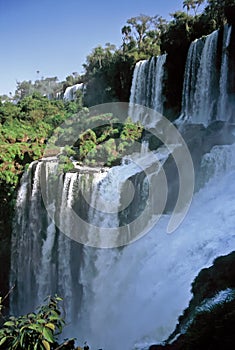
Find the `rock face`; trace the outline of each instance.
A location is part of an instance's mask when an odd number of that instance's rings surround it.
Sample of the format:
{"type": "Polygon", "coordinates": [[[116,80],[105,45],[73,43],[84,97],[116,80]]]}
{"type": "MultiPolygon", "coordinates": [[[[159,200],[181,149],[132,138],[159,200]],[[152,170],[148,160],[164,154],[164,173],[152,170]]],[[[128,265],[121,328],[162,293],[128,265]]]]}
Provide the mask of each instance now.
{"type": "MultiPolygon", "coordinates": [[[[182,130],[180,130],[183,137],[187,145],[191,155],[193,161],[195,172],[198,173],[202,159],[203,155],[211,151],[212,148],[216,145],[232,144],[235,140],[234,133],[235,126],[225,123],[221,121],[215,121],[206,128],[201,124],[188,125],[184,125],[182,130]]],[[[171,211],[176,204],[178,194],[179,182],[177,169],[174,161],[171,156],[164,165],[164,169],[168,180],[171,185],[169,189],[169,194],[166,209],[167,211],[171,211]]],[[[195,186],[196,192],[200,187],[201,185],[199,176],[197,176],[195,186]]]]}
{"type": "Polygon", "coordinates": [[[162,349],[169,350],[206,350],[210,349],[217,350],[229,350],[234,349],[235,345],[234,329],[235,325],[235,252],[226,256],[220,257],[215,260],[213,266],[202,270],[194,281],[192,285],[193,298],[184,313],[180,318],[176,329],[168,339],[165,345],[154,345],[150,346],[149,350],[158,350],[162,349]]]}
{"type": "Polygon", "coordinates": [[[226,6],[225,9],[225,15],[227,19],[228,23],[234,25],[235,23],[235,6],[226,6]]]}

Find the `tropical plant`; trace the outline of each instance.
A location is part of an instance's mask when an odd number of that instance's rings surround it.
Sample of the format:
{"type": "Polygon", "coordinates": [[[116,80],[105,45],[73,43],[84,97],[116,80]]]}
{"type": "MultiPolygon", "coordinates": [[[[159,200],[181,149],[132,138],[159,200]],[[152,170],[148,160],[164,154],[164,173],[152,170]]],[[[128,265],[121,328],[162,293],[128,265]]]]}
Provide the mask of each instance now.
{"type": "Polygon", "coordinates": [[[0,349],[19,350],[50,350],[58,349],[59,346],[58,341],[58,336],[62,331],[65,324],[58,303],[63,300],[57,296],[53,297],[48,297],[46,303],[39,308],[37,312],[33,312],[23,316],[15,317],[12,316],[5,322],[0,330],[0,349]]]}

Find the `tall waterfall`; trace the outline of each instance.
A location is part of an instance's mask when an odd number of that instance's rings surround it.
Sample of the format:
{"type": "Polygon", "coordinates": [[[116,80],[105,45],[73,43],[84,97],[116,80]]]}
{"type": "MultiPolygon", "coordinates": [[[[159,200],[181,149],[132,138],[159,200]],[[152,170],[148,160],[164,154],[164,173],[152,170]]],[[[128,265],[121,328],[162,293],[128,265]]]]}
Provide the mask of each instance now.
{"type": "MultiPolygon", "coordinates": [[[[11,285],[15,285],[11,298],[11,313],[18,314],[31,312],[47,295],[57,293],[63,297],[68,325],[65,330],[65,336],[76,337],[81,345],[86,340],[92,349],[115,350],[146,350],[149,344],[164,341],[174,329],[179,316],[188,305],[191,297],[191,283],[202,268],[210,266],[216,257],[230,253],[235,247],[234,225],[235,221],[235,145],[217,145],[212,148],[207,143],[201,153],[206,152],[201,159],[200,168],[196,175],[200,188],[195,194],[188,215],[173,234],[167,234],[167,226],[172,215],[164,206],[167,195],[161,185],[168,182],[161,169],[168,166],[173,153],[182,147],[172,141],[171,147],[162,146],[157,152],[150,152],[144,142],[140,153],[124,159],[122,164],[111,169],[86,169],[60,174],[56,158],[42,160],[32,163],[22,179],[17,198],[11,253],[11,285]],[[81,226],[77,227],[70,215],[71,207],[81,219],[81,226]],[[120,235],[112,237],[112,229],[118,227],[120,235]],[[143,231],[147,227],[145,235],[138,235],[138,230],[143,231]],[[83,231],[82,224],[89,226],[89,230],[83,231]],[[134,226],[129,224],[134,218],[134,226]]],[[[186,63],[182,105],[182,119],[190,123],[202,123],[206,126],[215,120],[229,120],[226,111],[231,107],[226,88],[228,84],[228,60],[227,51],[232,33],[228,26],[224,33],[221,67],[215,65],[218,43],[218,31],[214,32],[206,38],[194,41],[191,45],[186,63]]],[[[148,129],[156,126],[155,114],[142,115],[143,109],[135,108],[134,104],[141,104],[162,113],[164,100],[162,89],[166,54],[150,60],[137,63],[134,73],[131,94],[129,114],[136,121],[141,120],[148,129]]],[[[170,171],[173,181],[177,171],[170,171]]],[[[221,129],[225,139],[227,130],[221,129]]]]}
{"type": "Polygon", "coordinates": [[[143,121],[144,117],[138,114],[140,113],[137,106],[135,108],[135,104],[141,105],[152,109],[162,114],[163,112],[163,107],[164,99],[162,93],[164,73],[165,72],[164,67],[166,60],[167,55],[165,54],[157,57],[153,57],[149,60],[140,61],[136,65],[133,76],[130,99],[130,104],[129,114],[134,121],[141,120],[143,121]]]}
{"type": "MultiPolygon", "coordinates": [[[[16,206],[16,213],[12,238],[12,254],[11,285],[15,285],[15,291],[12,296],[11,305],[11,310],[14,314],[25,313],[33,309],[40,304],[47,295],[54,293],[58,293],[64,297],[65,305],[70,319],[72,319],[74,306],[78,304],[78,296],[81,292],[77,283],[73,284],[78,278],[77,271],[81,258],[80,252],[81,248],[73,241],[60,232],[54,223],[53,217],[58,216],[61,223],[61,227],[72,224],[68,220],[66,208],[76,204],[74,194],[77,190],[77,186],[84,187],[90,190],[88,185],[93,175],[74,173],[66,174],[64,179],[62,175],[55,177],[58,164],[54,159],[53,161],[37,162],[32,163],[27,173],[23,176],[20,189],[18,194],[16,206]],[[41,191],[42,182],[45,184],[45,193],[47,197],[43,199],[41,191]],[[47,201],[48,209],[45,208],[45,201],[47,201]],[[75,256],[78,261],[76,263],[75,256]]],[[[80,215],[85,219],[87,214],[86,205],[80,202],[79,207],[80,215]]]]}
{"type": "Polygon", "coordinates": [[[226,121],[230,119],[232,110],[231,110],[233,106],[229,106],[228,91],[228,78],[229,72],[228,68],[229,64],[228,59],[228,50],[231,38],[232,28],[232,26],[225,26],[224,30],[223,41],[223,45],[222,49],[223,51],[221,68],[220,83],[220,95],[218,109],[218,119],[221,120],[226,121]]]}
{"type": "Polygon", "coordinates": [[[197,79],[198,69],[200,65],[200,60],[202,51],[204,44],[204,40],[202,39],[198,39],[191,43],[188,53],[188,55],[185,70],[184,84],[183,87],[182,110],[186,118],[188,118],[193,115],[194,98],[196,89],[196,85],[197,79]]]}
{"type": "Polygon", "coordinates": [[[207,126],[212,122],[216,120],[228,121],[231,120],[232,115],[231,111],[233,106],[229,105],[228,94],[228,74],[228,49],[230,44],[232,28],[231,26],[225,25],[222,45],[221,66],[218,68],[219,57],[218,46],[218,36],[219,32],[215,31],[207,36],[206,40],[200,39],[193,42],[189,49],[185,71],[184,85],[182,101],[182,118],[196,124],[203,124],[207,126]]]}

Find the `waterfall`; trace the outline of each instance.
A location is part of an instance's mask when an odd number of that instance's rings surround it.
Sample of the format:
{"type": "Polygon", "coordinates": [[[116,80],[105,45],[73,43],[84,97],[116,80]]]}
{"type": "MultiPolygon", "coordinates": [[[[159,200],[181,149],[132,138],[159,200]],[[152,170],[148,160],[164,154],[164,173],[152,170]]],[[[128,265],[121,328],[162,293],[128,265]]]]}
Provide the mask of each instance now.
{"type": "Polygon", "coordinates": [[[63,99],[65,100],[72,101],[76,99],[76,93],[78,90],[82,90],[84,86],[84,84],[82,83],[78,84],[76,84],[72,86],[67,87],[64,93],[63,99]]]}
{"type": "MultiPolygon", "coordinates": [[[[106,172],[91,175],[74,172],[51,179],[55,183],[45,188],[50,206],[50,215],[45,211],[39,187],[43,176],[48,184],[58,165],[54,162],[34,162],[25,174],[18,194],[16,215],[12,246],[12,262],[11,283],[16,285],[16,291],[12,294],[11,307],[13,314],[28,312],[38,305],[46,294],[57,293],[64,297],[64,306],[67,311],[67,321],[72,323],[66,330],[66,336],[77,336],[80,341],[88,341],[92,348],[115,349],[142,349],[145,344],[164,340],[174,328],[179,315],[187,306],[191,296],[190,284],[201,268],[211,265],[215,257],[228,253],[233,249],[235,242],[233,231],[235,217],[234,210],[235,189],[226,185],[235,181],[235,145],[231,146],[217,146],[204,156],[201,167],[204,186],[195,196],[190,212],[181,226],[172,236],[165,233],[169,215],[165,214],[149,233],[137,241],[122,248],[100,249],[80,245],[67,237],[54,226],[51,216],[57,215],[63,223],[62,227],[68,226],[73,230],[66,208],[73,207],[78,201],[80,210],[86,211],[86,218],[92,225],[88,233],[87,242],[103,238],[102,228],[112,229],[129,217],[124,209],[120,211],[121,198],[120,186],[130,186],[129,180],[137,176],[135,185],[138,197],[134,197],[133,206],[129,213],[138,217],[144,209],[149,190],[145,177],[141,177],[142,169],[151,168],[151,174],[155,173],[153,153],[143,151],[141,163],[139,156],[133,161],[126,159],[121,166],[115,167],[106,172]],[[88,209],[81,204],[80,188],[89,187],[91,205],[88,209]]],[[[163,162],[167,159],[168,154],[161,158],[163,162]]],[[[157,197],[153,206],[157,206],[157,197]]],[[[147,218],[157,214],[153,212],[147,218]]],[[[108,243],[105,235],[104,242],[108,243]]]]}
{"type": "Polygon", "coordinates": [[[216,117],[216,113],[217,93],[215,88],[217,85],[216,58],[217,48],[218,35],[218,31],[215,31],[206,38],[205,44],[202,51],[199,69],[198,70],[196,88],[193,104],[193,115],[191,119],[192,123],[201,123],[207,125],[216,117]]]}
{"type": "MultiPolygon", "coordinates": [[[[163,171],[167,168],[173,181],[179,176],[179,190],[187,191],[180,183],[179,166],[186,160],[181,158],[178,165],[175,158],[182,150],[169,125],[165,128],[159,122],[158,133],[164,145],[152,153],[149,148],[148,140],[143,140],[140,153],[124,157],[122,164],[109,169],[79,168],[65,174],[59,172],[58,159],[54,158],[33,162],[23,176],[17,198],[12,239],[10,284],[15,286],[11,298],[11,312],[16,315],[33,311],[47,295],[56,293],[63,297],[68,325],[65,330],[65,336],[78,338],[80,344],[87,341],[92,349],[115,350],[141,350],[150,344],[164,341],[174,329],[179,316],[188,305],[191,298],[191,283],[202,268],[210,266],[216,257],[230,253],[235,247],[234,223],[235,219],[235,145],[217,145],[212,148],[211,143],[205,141],[201,153],[206,152],[199,163],[200,169],[196,175],[200,188],[194,195],[192,204],[185,219],[173,234],[167,234],[167,228],[173,214],[165,205],[172,185],[163,171]],[[173,158],[177,168],[172,171],[171,164],[173,158]]],[[[231,39],[231,31],[228,26],[224,34],[221,66],[219,70],[215,63],[217,59],[218,30],[205,38],[194,41],[190,47],[186,64],[182,103],[182,119],[188,123],[201,123],[207,126],[214,120],[229,120],[224,110],[229,108],[229,100],[227,92],[228,80],[228,56],[226,52],[231,39]]],[[[158,115],[163,112],[164,97],[162,91],[165,70],[166,54],[155,58],[138,62],[135,68],[131,92],[129,115],[136,121],[142,121],[146,128],[154,128],[159,120],[158,115]],[[135,104],[143,105],[149,108],[138,108],[135,104]],[[151,108],[157,111],[151,114],[151,108]]],[[[189,161],[187,163],[186,180],[190,181],[189,161]]]]}
{"type": "Polygon", "coordinates": [[[188,53],[185,69],[183,90],[182,99],[182,112],[183,118],[187,120],[191,118],[193,114],[193,108],[194,98],[196,86],[196,81],[202,50],[204,46],[205,42],[203,39],[197,39],[191,43],[188,53]]]}
{"type": "Polygon", "coordinates": [[[193,42],[190,46],[186,63],[182,100],[182,108],[180,120],[187,121],[197,124],[203,124],[207,126],[215,120],[228,121],[232,120],[233,112],[233,104],[230,100],[228,91],[229,85],[229,73],[228,69],[229,65],[229,59],[228,50],[230,43],[232,30],[232,26],[226,25],[224,28],[221,59],[221,65],[218,69],[219,54],[218,51],[218,43],[219,31],[215,31],[206,37],[206,40],[202,39],[199,39],[193,42]]]}
{"type": "Polygon", "coordinates": [[[232,30],[232,26],[225,25],[224,30],[223,40],[222,55],[222,62],[221,66],[220,83],[219,85],[220,89],[220,94],[218,108],[218,112],[217,119],[225,121],[229,120],[231,116],[231,112],[232,106],[229,106],[228,93],[228,77],[229,73],[228,68],[228,49],[230,42],[232,30]]]}
{"type": "Polygon", "coordinates": [[[149,142],[147,140],[143,140],[141,144],[141,152],[140,152],[142,155],[147,153],[149,150],[149,142]]]}
{"type": "Polygon", "coordinates": [[[164,99],[162,95],[162,91],[164,74],[164,65],[166,61],[167,55],[165,54],[160,56],[159,56],[157,60],[155,78],[155,85],[154,100],[153,105],[151,108],[162,114],[163,112],[163,105],[164,99]]]}
{"type": "MultiPolygon", "coordinates": [[[[131,89],[130,102],[129,114],[131,118],[135,121],[143,121],[144,117],[142,114],[142,112],[135,104],[147,107],[152,109],[162,114],[163,110],[164,96],[163,98],[162,92],[164,73],[165,72],[164,67],[166,60],[167,54],[156,57],[153,57],[149,60],[141,61],[137,63],[134,71],[132,85],[131,89]]],[[[145,124],[147,126],[146,121],[145,124]]]]}
{"type": "MultiPolygon", "coordinates": [[[[80,253],[81,247],[59,230],[55,224],[56,216],[61,230],[65,226],[70,228],[70,218],[68,214],[68,209],[75,204],[75,195],[78,187],[89,187],[90,178],[87,174],[69,173],[64,176],[57,173],[58,165],[57,160],[34,162],[23,176],[20,189],[17,197],[16,210],[12,238],[11,274],[10,279],[11,285],[15,285],[15,290],[11,297],[11,313],[16,314],[28,313],[41,304],[46,296],[56,293],[63,295],[65,307],[69,315],[68,321],[74,317],[74,309],[77,305],[81,289],[78,283],[73,281],[78,281],[78,271],[74,272],[82,259],[80,253]],[[42,185],[44,189],[44,199],[42,195],[42,185]],[[77,262],[73,258],[75,254],[77,262]]],[[[86,206],[79,197],[78,211],[85,220],[86,214],[86,206]]]]}
{"type": "Polygon", "coordinates": [[[174,328],[179,315],[188,304],[191,297],[190,285],[202,267],[210,266],[215,257],[229,253],[234,248],[235,238],[233,227],[235,218],[234,207],[235,203],[234,198],[235,191],[234,186],[228,188],[227,183],[232,184],[235,179],[234,147],[227,146],[215,147],[203,160],[202,167],[209,173],[214,174],[206,185],[195,197],[190,213],[180,228],[171,236],[164,233],[168,215],[163,216],[158,225],[152,229],[150,233],[137,242],[120,250],[92,250],[88,248],[86,255],[87,263],[83,271],[84,277],[92,272],[93,276],[87,286],[88,291],[83,302],[86,307],[85,314],[81,314],[82,335],[91,342],[92,348],[117,349],[142,349],[145,345],[163,341],[174,328]],[[224,159],[222,168],[219,173],[214,169],[215,163],[220,159],[224,159]],[[88,270],[91,266],[90,260],[94,266],[92,270],[88,270]],[[88,324],[89,328],[83,327],[88,324]]]}

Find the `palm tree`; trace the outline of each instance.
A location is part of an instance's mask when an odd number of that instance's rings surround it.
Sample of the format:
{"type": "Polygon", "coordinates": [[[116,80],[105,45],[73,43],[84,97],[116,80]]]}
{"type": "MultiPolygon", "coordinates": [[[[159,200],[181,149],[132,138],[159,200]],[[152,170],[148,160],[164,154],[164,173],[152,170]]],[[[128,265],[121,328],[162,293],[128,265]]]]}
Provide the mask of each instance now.
{"type": "Polygon", "coordinates": [[[206,0],[195,0],[196,9],[195,10],[195,14],[196,14],[199,8],[205,1],[206,0]]]}
{"type": "Polygon", "coordinates": [[[195,0],[184,0],[183,4],[183,8],[185,8],[186,6],[187,11],[187,15],[188,15],[190,10],[193,9],[194,9],[194,13],[195,12],[196,2],[195,0]]]}

